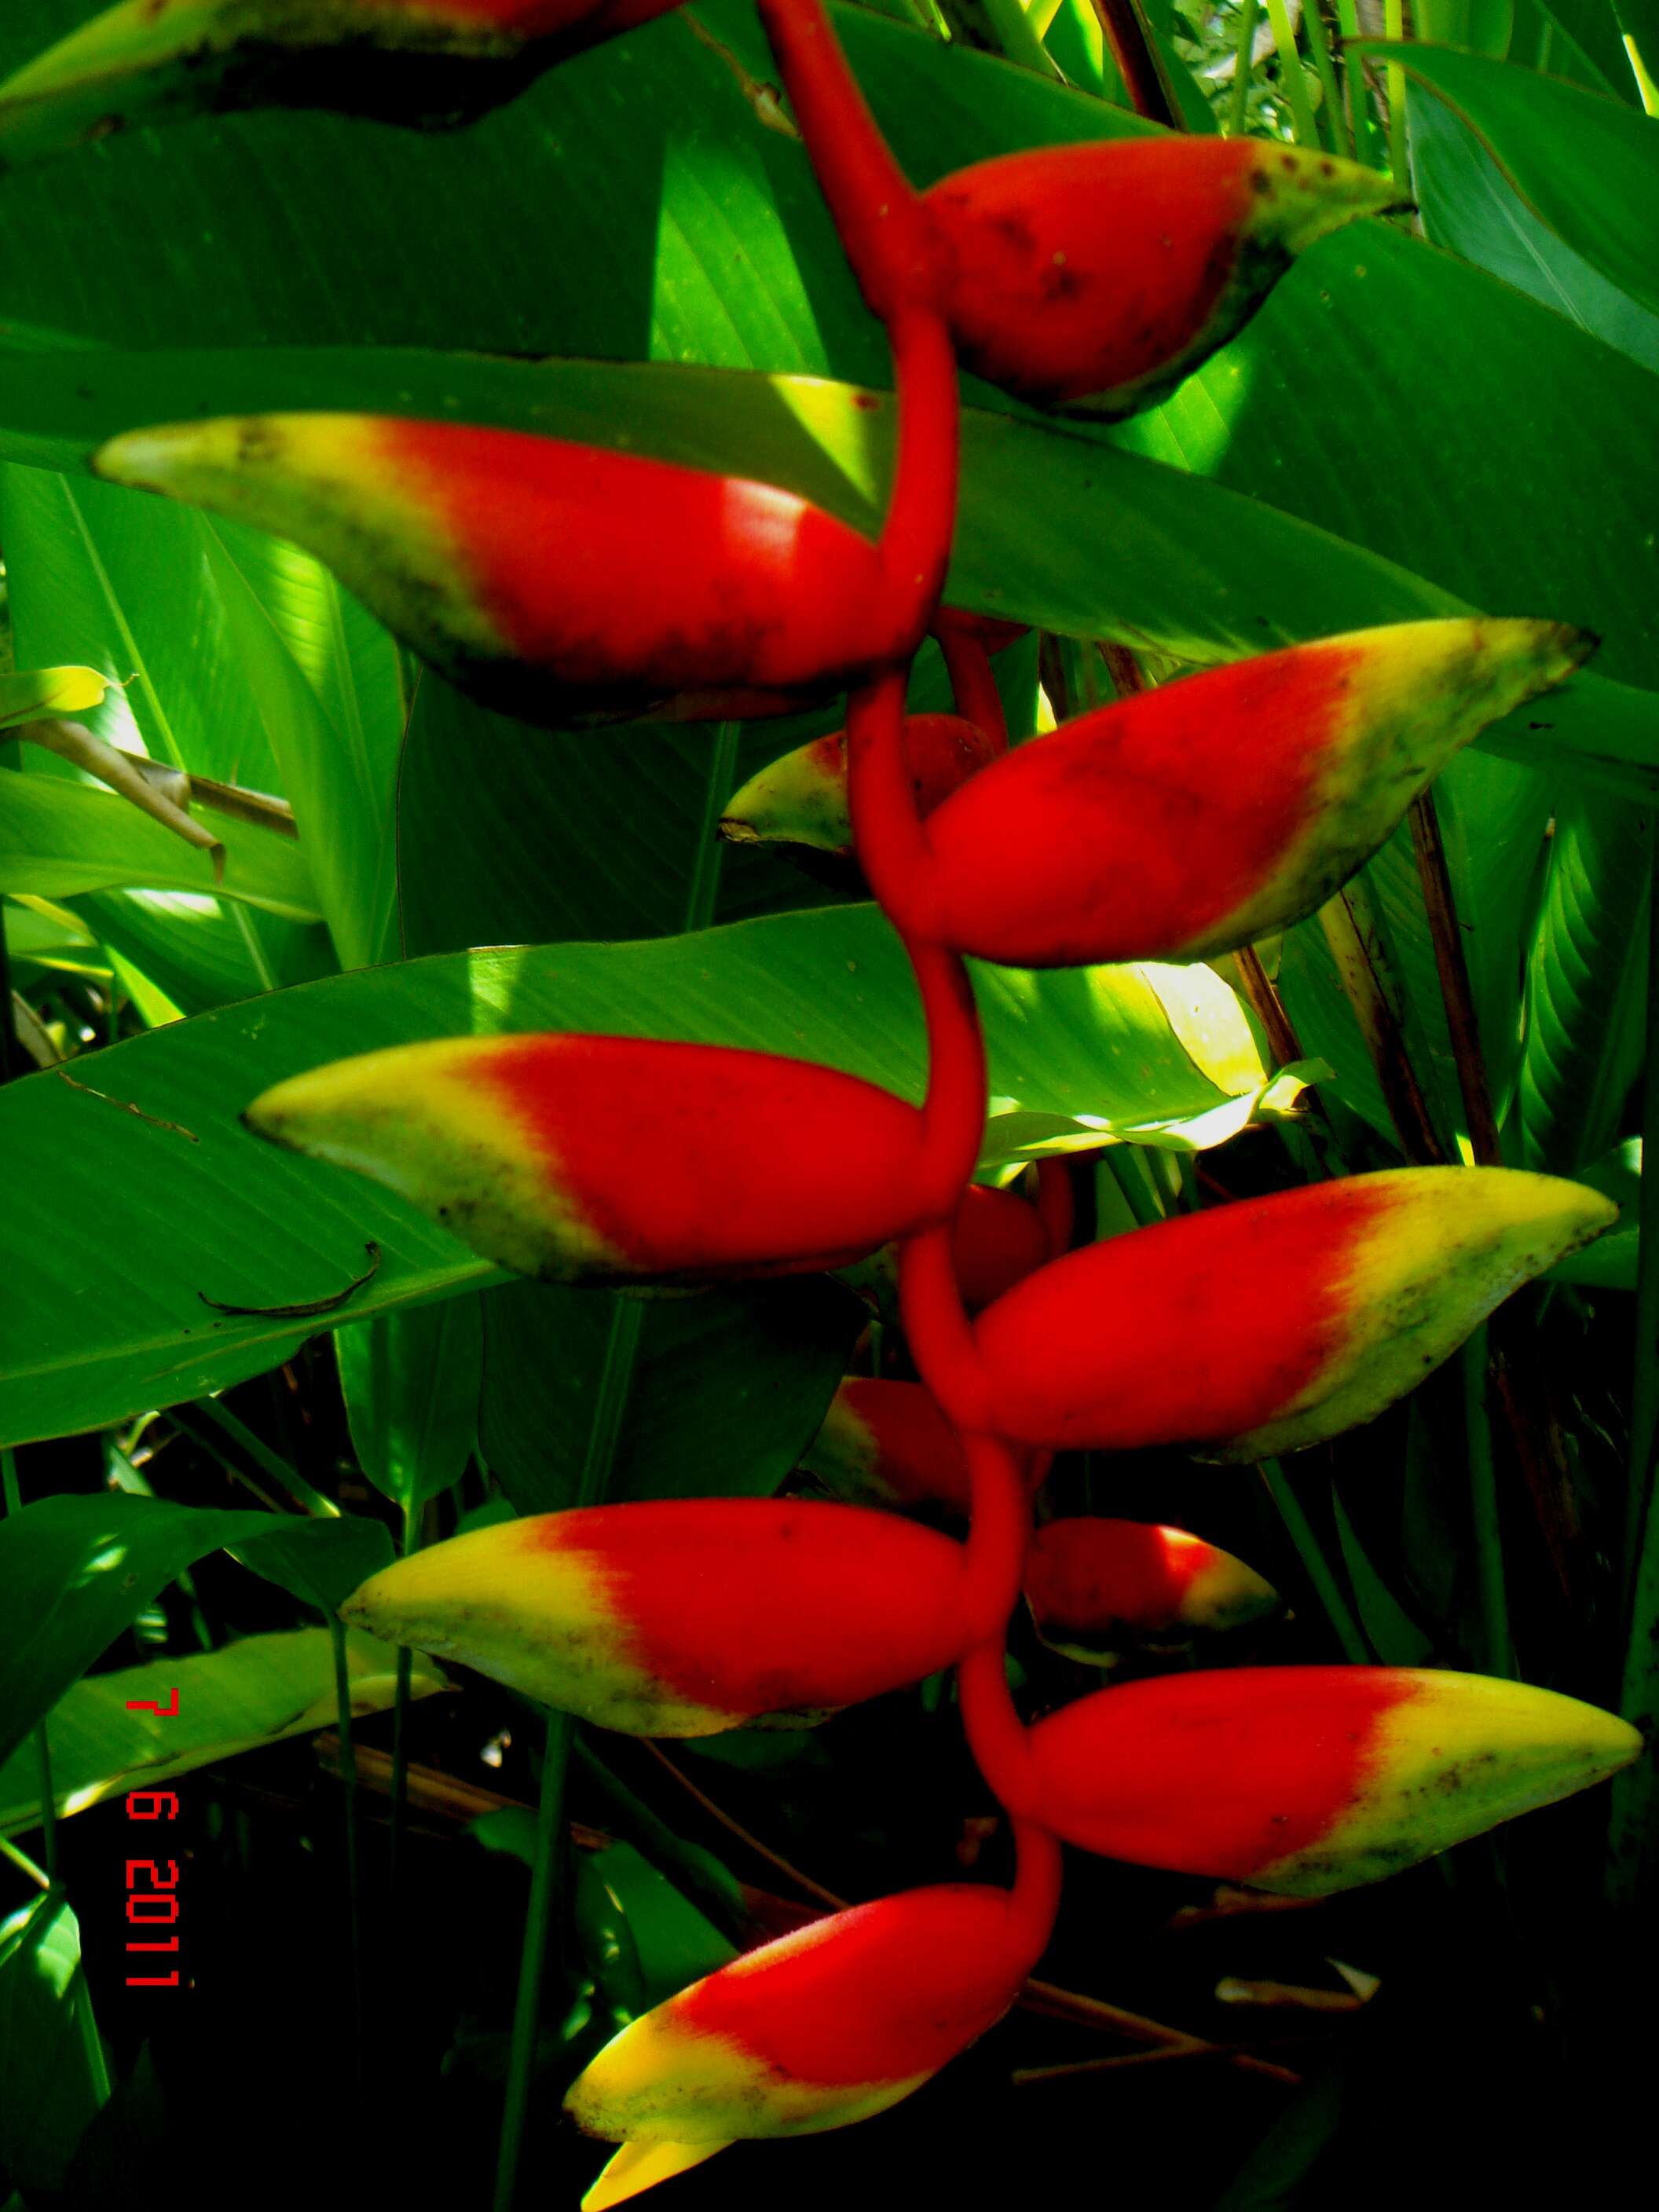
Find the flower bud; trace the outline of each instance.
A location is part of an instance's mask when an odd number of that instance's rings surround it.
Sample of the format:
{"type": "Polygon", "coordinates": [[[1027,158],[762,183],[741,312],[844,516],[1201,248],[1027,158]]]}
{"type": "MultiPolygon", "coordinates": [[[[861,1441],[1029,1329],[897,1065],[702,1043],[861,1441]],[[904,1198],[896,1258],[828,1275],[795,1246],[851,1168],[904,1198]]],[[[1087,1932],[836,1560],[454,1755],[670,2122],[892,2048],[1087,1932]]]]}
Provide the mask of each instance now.
{"type": "Polygon", "coordinates": [[[123,0],[75,30],[0,86],[0,167],[129,127],[197,113],[275,106],[329,109],[418,126],[466,121],[515,94],[550,64],[661,14],[677,0],[123,0]]]}
{"type": "Polygon", "coordinates": [[[1036,1960],[1002,1889],[952,1884],[915,1890],[838,1912],[738,1958],[629,2024],[599,2053],[568,2090],[565,2106],[585,2131],[625,2143],[583,2201],[584,2212],[598,2212],[739,2137],[804,2136],[872,2117],[913,2092],[1005,2014],[1036,1960]]]}
{"type": "Polygon", "coordinates": [[[1118,1519],[1079,1517],[1053,1520],[1035,1532],[1026,1559],[1025,1595],[1040,1639],[1059,1651],[1088,1663],[1109,1662],[1125,1645],[1158,1639],[1184,1641],[1194,1632],[1220,1632],[1276,1612],[1281,1601],[1273,1587],[1238,1558],[1183,1530],[1118,1519]]]}
{"type": "Polygon", "coordinates": [[[104,478],[190,501],[297,542],[325,562],[387,627],[464,691],[503,713],[548,726],[645,712],[667,702],[684,720],[787,712],[824,688],[849,684],[915,641],[897,637],[875,546],[809,502],[780,488],[629,454],[515,432],[381,416],[317,413],[221,419],[132,431],[106,443],[91,464],[104,478]]]}
{"type": "Polygon", "coordinates": [[[391,1048],[329,1064],[278,1084],[255,1100],[242,1117],[252,1130],[294,1150],[368,1175],[441,1223],[477,1252],[521,1274],[567,1284],[690,1285],[844,1267],[909,1227],[916,1212],[921,1115],[878,1087],[828,1068],[755,1051],[669,1042],[560,1033],[447,1040],[391,1048]],[[825,1161],[855,1160],[857,1174],[826,1176],[825,1161]]]}
{"type": "Polygon", "coordinates": [[[1250,1668],[1161,1677],[1096,1692],[1041,1721],[1030,1734],[1029,1787],[1019,1808],[1072,1843],[1109,1856],[1293,1894],[1322,1894],[1380,1880],[1514,1816],[1587,1788],[1638,1757],[1644,1741],[1623,1719],[1568,1697],[1508,1680],[1425,1669],[1319,1666],[1250,1668]]]}
{"type": "Polygon", "coordinates": [[[586,1507],[494,1524],[410,1553],[367,1580],[340,1609],[349,1624],[472,1668],[534,1698],[607,1728],[641,1735],[703,1736],[763,1719],[802,1722],[919,1680],[956,1658],[963,1637],[958,1601],[963,1553],[953,1540],[899,1518],[854,1507],[806,1500],[693,1499],[586,1507]]]}
{"type": "Polygon", "coordinates": [[[955,257],[945,309],[963,367],[1035,404],[1077,406],[1115,419],[1156,404],[1245,324],[1297,254],[1352,219],[1408,204],[1390,179],[1353,163],[1263,141],[1170,136],[1023,151],[969,167],[938,182],[924,198],[955,257]]]}
{"type": "Polygon", "coordinates": [[[1234,950],[1311,914],[1386,841],[1414,799],[1458,749],[1516,706],[1565,680],[1595,647],[1589,634],[1551,622],[1455,618],[1395,625],[1298,646],[1186,678],[1106,705],[995,761],[945,799],[927,824],[926,853],[891,899],[901,925],[964,953],[1012,965],[1048,968],[1147,959],[1199,961],[1234,950]]]}
{"type": "Polygon", "coordinates": [[[1506,1296],[1605,1230],[1618,1216],[1611,1201],[1577,1182],[1495,1168],[1413,1168],[1340,1179],[1167,1220],[1073,1252],[1030,1275],[981,1314],[975,1328],[1000,1435],[1060,1449],[1124,1449],[1180,1443],[1210,1459],[1237,1461],[1309,1446],[1375,1417],[1438,1365],[1506,1296]]]}
{"type": "Polygon", "coordinates": [[[919,1383],[848,1376],[842,1382],[819,1431],[800,1462],[841,1498],[892,1509],[941,1506],[964,1518],[969,1511],[969,1473],[960,1438],[929,1392],[919,1383]]]}
{"type": "MultiPolygon", "coordinates": [[[[764,767],[732,797],[719,823],[720,835],[730,842],[805,848],[850,861],[854,852],[848,800],[846,733],[842,729],[809,743],[764,767]]],[[[956,715],[930,714],[906,717],[903,741],[919,816],[927,817],[951,793],[997,756],[992,743],[975,726],[956,715]]]]}

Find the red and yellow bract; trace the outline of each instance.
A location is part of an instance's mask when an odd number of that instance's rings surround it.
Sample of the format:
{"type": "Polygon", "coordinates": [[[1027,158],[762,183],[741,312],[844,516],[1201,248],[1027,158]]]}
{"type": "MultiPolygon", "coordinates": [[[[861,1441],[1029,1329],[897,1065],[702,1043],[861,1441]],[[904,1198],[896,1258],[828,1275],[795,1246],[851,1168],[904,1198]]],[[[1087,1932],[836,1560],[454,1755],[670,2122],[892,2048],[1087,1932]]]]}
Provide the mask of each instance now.
{"type": "Polygon", "coordinates": [[[665,13],[678,0],[118,0],[0,83],[0,162],[54,152],[124,128],[208,112],[276,106],[339,110],[419,126],[465,121],[522,90],[544,67],[665,13]]]}
{"type": "Polygon", "coordinates": [[[383,416],[319,413],[218,419],[129,432],[100,447],[92,465],[106,479],[191,501],[296,541],[325,562],[389,627],[459,687],[503,711],[547,724],[642,713],[669,702],[681,718],[782,712],[915,646],[878,546],[795,494],[769,484],[526,433],[383,416]]]}
{"type": "MultiPolygon", "coordinates": [[[[854,847],[848,806],[846,732],[842,729],[811,742],[771,763],[747,781],[727,802],[720,823],[720,834],[730,842],[809,848],[851,860],[854,847]]],[[[928,714],[906,717],[903,738],[919,817],[925,818],[966,781],[996,757],[994,745],[976,726],[957,715],[928,714]]]]}
{"type": "Polygon", "coordinates": [[[1279,1595],[1265,1579],[1232,1554],[1182,1529],[1113,1518],[1068,1517],[1051,1521],[1035,1532],[1027,1556],[1024,1589],[1040,1639],[1069,1656],[1096,1664],[1115,1656],[1124,1643],[1224,1631],[1261,1618],[1279,1607],[1279,1595]]]}
{"type": "Polygon", "coordinates": [[[433,1042],[364,1054],[295,1076],[257,1097],[243,1118],[258,1134],[384,1182],[498,1264],[540,1279],[617,1285],[694,1284],[833,1267],[857,1260],[911,1224],[923,1206],[921,1114],[890,1093],[833,1070],[770,1054],[688,1043],[563,1033],[433,1042]],[[823,1168],[850,1148],[861,1164],[856,1183],[842,1188],[823,1168]]]}
{"type": "Polygon", "coordinates": [[[1318,1442],[1374,1417],[1440,1364],[1510,1292],[1609,1226],[1618,1212],[1601,1194],[1566,1180],[1498,1169],[1424,1168],[1349,1177],[1178,1218],[1071,1253],[1027,1278],[981,1314],[974,1331],[999,1434],[1047,1447],[1124,1449],[1179,1443],[1218,1459],[1249,1459],[1318,1442]]]}
{"type": "Polygon", "coordinates": [[[1595,645],[1587,634],[1552,623],[1468,618],[1395,625],[1287,648],[1141,692],[1089,714],[984,767],[933,812],[910,864],[879,888],[902,927],[962,952],[1018,966],[1066,966],[1153,958],[1190,960],[1225,953],[1311,914],[1380,847],[1444,762],[1492,721],[1571,675],[1595,645]]]}
{"type": "Polygon", "coordinates": [[[963,367],[1038,405],[1079,405],[1111,417],[1154,404],[1247,322],[1296,254],[1347,222],[1401,204],[1401,195],[1389,178],[1346,161],[1247,139],[1176,136],[1043,149],[1007,155],[952,173],[932,187],[923,200],[951,251],[945,310],[963,367]]]}
{"type": "Polygon", "coordinates": [[[536,1516],[467,1533],[412,1553],[368,1579],[342,1607],[342,1618],[376,1634],[472,1667],[538,1700],[626,1733],[680,1737],[713,1735],[762,1717],[807,1719],[921,1680],[953,1660],[963,1639],[958,1601],[963,1552],[952,1540],[894,1516],[855,1507],[805,1500],[697,1499],[615,1504],[536,1516]]]}
{"type": "Polygon", "coordinates": [[[1151,1680],[1094,1693],[1054,1714],[1031,1729],[1021,1810],[1075,1844],[1112,1856],[1296,1894],[1327,1893],[1385,1877],[1519,1814],[1585,1788],[1639,1756],[1643,1738],[1626,1723],[1595,1707],[1525,1684],[1447,1672],[1355,1666],[1237,1668],[1151,1680]]]}
{"type": "Polygon", "coordinates": [[[905,1893],[839,1912],[735,1960],[625,2027],[574,2081],[565,2106],[586,2131],[628,2143],[584,2200],[585,2212],[597,2212],[740,2136],[805,2135],[848,2124],[896,2104],[992,2026],[1006,2012],[1036,1960],[1028,1927],[1002,1889],[951,1884],[905,1893]]]}

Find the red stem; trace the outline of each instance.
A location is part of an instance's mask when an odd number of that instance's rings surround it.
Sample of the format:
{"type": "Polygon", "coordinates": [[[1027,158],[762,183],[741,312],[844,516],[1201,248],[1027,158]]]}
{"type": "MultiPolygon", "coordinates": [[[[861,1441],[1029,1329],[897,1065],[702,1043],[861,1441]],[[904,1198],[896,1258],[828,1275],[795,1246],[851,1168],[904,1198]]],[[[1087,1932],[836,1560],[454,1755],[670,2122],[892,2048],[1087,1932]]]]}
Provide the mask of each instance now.
{"type": "Polygon", "coordinates": [[[1062,1857],[1060,1843],[1050,1832],[1034,1822],[1017,1817],[1012,1821],[1016,1850],[1017,1871],[1009,1905],[1011,1923],[1033,1966],[1040,1960],[1051,1935],[1060,1901],[1062,1875],[1062,1857]]]}
{"type": "Polygon", "coordinates": [[[899,1251],[900,1303],[906,1340],[921,1379],[957,1429],[985,1433],[989,1428],[990,1395],[974,1333],[963,1308],[953,1265],[951,1224],[942,1220],[902,1241],[899,1251]]]}
{"type": "Polygon", "coordinates": [[[1007,729],[1000,696],[996,684],[989,655],[979,635],[949,611],[941,608],[934,626],[950,678],[957,714],[978,727],[999,754],[1007,750],[1007,729]]]}
{"type": "Polygon", "coordinates": [[[757,0],[759,13],[817,179],[866,304],[887,324],[906,304],[932,305],[941,295],[941,248],[925,204],[906,179],[876,125],[842,52],[820,0],[757,0]]]}
{"type": "Polygon", "coordinates": [[[1016,1817],[1022,1817],[1029,1770],[1029,1742],[1006,1686],[1004,1636],[1000,1632],[968,1650],[957,1664],[958,1696],[968,1742],[978,1767],[998,1799],[1016,1817]]]}
{"type": "Polygon", "coordinates": [[[1036,1163],[1036,1209],[1048,1234],[1052,1252],[1057,1257],[1068,1251],[1075,1223],[1075,1200],[1070,1159],[1051,1155],[1036,1163]]]}
{"type": "Polygon", "coordinates": [[[956,519],[960,452],[960,405],[955,353],[945,324],[933,310],[904,306],[885,319],[894,360],[897,410],[896,462],[889,503],[877,550],[889,598],[885,617],[892,627],[892,659],[910,659],[935,616],[947,572],[956,519]]]}
{"type": "Polygon", "coordinates": [[[994,1638],[1000,1648],[1007,1621],[1022,1593],[1030,1522],[1030,1499],[1019,1458],[1006,1441],[988,1433],[966,1433],[963,1438],[969,1469],[971,1516],[965,1560],[963,1599],[966,1635],[973,1641],[994,1638]]]}

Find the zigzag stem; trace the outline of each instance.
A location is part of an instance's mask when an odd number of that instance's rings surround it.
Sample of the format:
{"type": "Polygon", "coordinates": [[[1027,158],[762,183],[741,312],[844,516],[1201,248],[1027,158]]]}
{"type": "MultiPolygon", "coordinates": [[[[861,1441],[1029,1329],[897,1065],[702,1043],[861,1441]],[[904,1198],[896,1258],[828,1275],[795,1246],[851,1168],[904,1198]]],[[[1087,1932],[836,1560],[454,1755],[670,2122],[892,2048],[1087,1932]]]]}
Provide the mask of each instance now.
{"type": "MultiPolygon", "coordinates": [[[[1018,1868],[1008,1910],[1036,1961],[1048,1941],[1060,1899],[1060,1852],[1054,1836],[1021,1815],[1028,1740],[1006,1688],[1005,1626],[1022,1589],[1030,1528],[1030,1495],[1015,1452],[989,1430],[989,1390],[952,1267],[950,1226],[980,1156],[988,1086],[980,1018],[963,959],[932,938],[906,890],[921,880],[927,840],[918,816],[902,743],[908,657],[938,611],[954,526],[959,457],[959,402],[954,349],[939,312],[944,259],[928,215],[901,172],[863,100],[818,0],[758,0],[759,12],[843,246],[867,303],[888,327],[898,397],[897,459],[878,552],[898,605],[905,653],[848,698],[848,795],[856,852],[878,901],[899,931],[921,996],[929,1057],[920,1172],[927,1225],[900,1245],[900,1313],[918,1370],[963,1437],[972,1480],[963,1598],[969,1645],[958,1666],[962,1708],[970,1747],[988,1782],[1013,1817],[1018,1868]]],[[[1007,735],[987,655],[947,623],[940,634],[959,708],[1004,747],[1007,735]]]]}
{"type": "MultiPolygon", "coordinates": [[[[982,1033],[964,963],[957,954],[900,928],[921,994],[929,1052],[928,1086],[924,1106],[923,1177],[937,1218],[900,1244],[900,1314],[919,1373],[963,1437],[970,1474],[970,1520],[963,1573],[963,1607],[968,1644],[957,1667],[961,1706],[969,1747],[988,1785],[1012,1817],[1018,1869],[1009,1909],[1034,1961],[1046,1944],[1059,1904],[1060,1850],[1053,1835],[1023,1815],[1029,1741],[1006,1687],[1005,1629],[1023,1585],[1030,1528],[1030,1495],[1013,1448],[992,1431],[990,1392],[951,1262],[951,1220],[976,1162],[982,1135],[988,1084],[982,1033]]],[[[890,920],[893,894],[926,842],[902,751],[903,677],[892,671],[848,702],[849,800],[860,860],[890,920]]]]}

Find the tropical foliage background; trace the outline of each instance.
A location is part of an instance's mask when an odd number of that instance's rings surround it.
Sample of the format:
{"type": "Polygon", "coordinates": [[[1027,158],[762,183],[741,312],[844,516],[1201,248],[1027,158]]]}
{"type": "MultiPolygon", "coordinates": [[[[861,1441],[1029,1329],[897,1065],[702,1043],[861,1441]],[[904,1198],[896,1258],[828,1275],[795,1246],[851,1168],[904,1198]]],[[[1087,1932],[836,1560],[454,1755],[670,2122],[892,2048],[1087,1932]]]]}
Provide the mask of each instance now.
{"type": "MultiPolygon", "coordinates": [[[[781,1048],[921,1093],[921,1026],[898,945],[871,906],[713,831],[737,784],[832,721],[546,734],[484,712],[422,670],[304,553],[88,476],[90,448],[137,424],[294,406],[383,410],[529,428],[772,478],[870,525],[890,455],[890,374],[742,0],[702,0],[571,63],[465,131],[431,136],[293,111],[196,119],[7,169],[0,106],[1,1001],[0,1411],[9,1520],[0,1530],[0,2164],[15,2209],[219,2201],[226,2185],[489,2203],[510,2050],[532,2041],[534,2091],[516,2201],[572,2203],[596,2160],[555,2122],[562,2085],[616,2024],[828,1893],[866,1896],[1000,1852],[941,1681],[798,1735],[744,1731],[675,1753],[579,1733],[568,1784],[573,1841],[537,2024],[514,2014],[543,1731],[506,1692],[324,1626],[393,1546],[571,1500],[591,1453],[611,1450],[611,1497],[769,1492],[790,1480],[868,1316],[826,1279],[652,1305],[619,1434],[592,1436],[611,1300],[510,1284],[394,1199],[253,1146],[235,1115],[280,1075],[374,1045],[476,1029],[594,1027],[781,1048]],[[125,1988],[122,1793],[181,1771],[186,1989],[125,1988]],[[216,856],[94,777],[79,731],[156,765],[145,793],[188,806],[216,856]]],[[[1292,136],[1410,173],[1417,217],[1347,229],[1309,253],[1248,330],[1160,409],[1111,431],[1044,419],[970,384],[951,601],[1031,626],[996,665],[1017,739],[1122,683],[1366,624],[1468,608],[1564,617],[1602,637],[1593,672],[1455,763],[1434,794],[1469,992],[1446,991],[1408,833],[1371,863],[1336,927],[1305,922],[1239,968],[979,974],[994,1068],[987,1177],[1065,1152],[1092,1234],[1340,1167],[1488,1156],[1598,1182],[1626,1218],[1394,1415],[1263,1479],[1163,1459],[1060,1466],[1057,1501],[1192,1527],[1267,1572],[1292,1607],[1241,1656],[1440,1664],[1523,1678],[1650,1715],[1659,1553],[1649,1522],[1659,1288],[1639,1183],[1659,672],[1654,0],[1420,0],[1413,15],[1124,1],[896,0],[836,15],[876,116],[917,183],[1005,149],[1148,130],[1149,81],[1181,127],[1292,136]]],[[[817,2183],[908,2202],[919,2184],[971,2203],[1086,2172],[1102,2190],[1224,2210],[1396,2195],[1437,2184],[1540,2191],[1626,2127],[1640,2054],[1616,2026],[1654,1896],[1649,1761],[1618,1784],[1371,1893],[1267,1915],[1185,1880],[1091,1863],[1068,1886],[1046,2012],[1024,2009],[910,2105],[800,2153],[817,2183]]],[[[756,2148],[674,2185],[687,2208],[792,2186],[788,2149],[756,2148]]],[[[0,76],[93,13],[86,0],[9,0],[0,76]]],[[[1091,1677],[1030,1644],[1030,1687],[1059,1701],[1091,1677]]],[[[931,647],[912,698],[945,701],[931,647]]]]}

